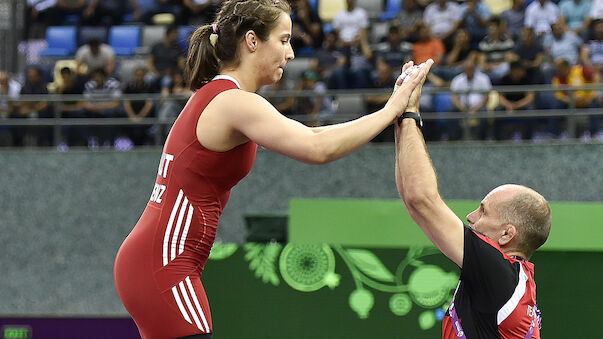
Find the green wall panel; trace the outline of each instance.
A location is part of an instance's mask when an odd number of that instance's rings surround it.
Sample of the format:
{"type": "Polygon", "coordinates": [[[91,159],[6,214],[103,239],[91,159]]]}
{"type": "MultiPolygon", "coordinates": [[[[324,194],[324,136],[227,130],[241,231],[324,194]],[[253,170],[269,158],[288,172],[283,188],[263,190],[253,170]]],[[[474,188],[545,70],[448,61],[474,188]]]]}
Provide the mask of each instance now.
{"type": "MultiPolygon", "coordinates": [[[[292,199],[290,206],[289,231],[289,241],[299,243],[320,243],[324,242],[352,246],[387,247],[407,247],[413,245],[432,245],[429,240],[407,213],[401,200],[319,199],[292,199]]],[[[552,250],[603,251],[603,203],[550,202],[553,218],[550,237],[541,249],[552,250]]],[[[479,201],[448,200],[446,204],[466,223],[465,216],[479,206],[479,201]]]]}
{"type": "MultiPolygon", "coordinates": [[[[413,246],[405,249],[364,248],[317,244],[250,244],[243,246],[232,244],[221,244],[215,247],[204,272],[203,281],[210,302],[216,339],[243,338],[275,339],[280,338],[392,338],[409,339],[441,337],[441,317],[448,304],[457,282],[459,271],[457,266],[432,247],[413,246]]],[[[535,263],[539,305],[543,314],[542,338],[598,338],[600,334],[599,308],[603,301],[601,290],[603,282],[603,252],[577,252],[538,251],[531,259],[535,263]]]]}

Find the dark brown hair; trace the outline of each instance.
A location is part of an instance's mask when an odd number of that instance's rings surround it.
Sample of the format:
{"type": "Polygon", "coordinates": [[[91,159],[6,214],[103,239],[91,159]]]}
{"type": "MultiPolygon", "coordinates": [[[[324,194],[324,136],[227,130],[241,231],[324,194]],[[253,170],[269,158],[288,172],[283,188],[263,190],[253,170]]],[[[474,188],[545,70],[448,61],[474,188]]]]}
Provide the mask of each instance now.
{"type": "Polygon", "coordinates": [[[190,89],[194,91],[200,88],[220,72],[221,67],[225,65],[236,66],[239,62],[239,44],[247,31],[253,30],[259,39],[264,41],[268,40],[270,33],[276,26],[280,17],[283,13],[290,14],[291,10],[289,3],[284,0],[229,0],[223,4],[213,24],[201,26],[191,35],[186,65],[186,71],[190,89]],[[217,37],[215,47],[210,41],[210,36],[214,31],[215,26],[217,37]]]}

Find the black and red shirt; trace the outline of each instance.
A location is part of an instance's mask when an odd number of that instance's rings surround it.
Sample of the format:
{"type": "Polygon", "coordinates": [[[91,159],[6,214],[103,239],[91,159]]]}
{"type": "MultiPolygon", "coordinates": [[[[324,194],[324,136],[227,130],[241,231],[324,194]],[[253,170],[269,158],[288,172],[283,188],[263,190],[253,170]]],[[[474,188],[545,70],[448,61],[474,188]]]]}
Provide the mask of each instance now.
{"type": "MultiPolygon", "coordinates": [[[[524,260],[507,256],[500,248],[496,242],[466,226],[464,230],[464,253],[460,279],[454,298],[455,308],[463,330],[468,339],[477,338],[481,339],[486,338],[525,338],[534,319],[536,324],[531,338],[540,339],[539,321],[536,309],[536,287],[534,279],[534,265],[524,260]]],[[[457,337],[448,311],[443,322],[443,338],[452,339],[457,337]]]]}

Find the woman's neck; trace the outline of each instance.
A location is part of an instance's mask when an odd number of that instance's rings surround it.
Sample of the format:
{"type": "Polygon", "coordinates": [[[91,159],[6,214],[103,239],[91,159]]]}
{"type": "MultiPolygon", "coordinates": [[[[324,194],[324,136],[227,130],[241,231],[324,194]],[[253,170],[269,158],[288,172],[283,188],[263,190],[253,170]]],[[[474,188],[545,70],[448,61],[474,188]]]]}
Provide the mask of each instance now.
{"type": "Polygon", "coordinates": [[[256,92],[260,87],[257,83],[255,78],[250,72],[246,72],[238,68],[236,69],[224,69],[219,73],[222,75],[226,75],[231,77],[235,79],[239,84],[242,90],[250,92],[256,92]]]}

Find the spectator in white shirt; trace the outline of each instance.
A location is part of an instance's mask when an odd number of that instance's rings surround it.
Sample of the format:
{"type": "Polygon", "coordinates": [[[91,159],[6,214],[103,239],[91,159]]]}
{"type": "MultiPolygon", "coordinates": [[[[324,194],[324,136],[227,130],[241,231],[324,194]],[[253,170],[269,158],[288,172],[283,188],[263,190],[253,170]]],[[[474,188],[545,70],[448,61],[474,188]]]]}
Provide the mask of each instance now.
{"type": "Polygon", "coordinates": [[[579,50],[583,43],[581,38],[577,34],[572,31],[567,31],[565,26],[561,21],[552,25],[552,32],[546,35],[543,41],[543,46],[545,50],[551,57],[554,60],[561,58],[568,60],[572,66],[578,64],[579,50]]]}
{"type": "Polygon", "coordinates": [[[76,59],[76,70],[79,75],[87,75],[95,69],[103,69],[108,76],[113,73],[115,69],[115,54],[113,48],[106,44],[100,43],[100,41],[96,39],[91,39],[88,43],[80,47],[76,52],[75,61],[76,59]]]}
{"type": "Polygon", "coordinates": [[[367,30],[369,26],[369,21],[367,12],[363,9],[359,7],[356,7],[356,0],[347,0],[347,9],[341,11],[336,14],[333,20],[333,26],[343,44],[347,46],[352,45],[356,45],[360,40],[367,39],[367,30]]]}
{"type": "Polygon", "coordinates": [[[533,28],[535,33],[540,36],[551,31],[551,25],[559,20],[559,10],[557,5],[548,0],[540,0],[532,2],[526,9],[524,26],[533,28]]]}
{"type": "Polygon", "coordinates": [[[436,0],[426,8],[423,16],[423,20],[431,29],[434,36],[445,42],[446,45],[449,46],[449,39],[455,31],[461,19],[461,12],[460,7],[455,1],[441,0],[436,0]]]}
{"type": "MultiPolygon", "coordinates": [[[[475,93],[470,91],[489,91],[492,87],[491,80],[486,74],[476,69],[476,63],[474,59],[470,58],[463,64],[464,72],[456,76],[451,83],[450,88],[453,93],[452,98],[452,102],[455,109],[461,112],[465,112],[472,116],[481,111],[485,110],[488,99],[488,92],[481,92],[475,93]]],[[[485,119],[470,119],[465,123],[468,123],[471,131],[472,138],[486,139],[486,128],[487,124],[485,119]]]]}
{"type": "Polygon", "coordinates": [[[603,19],[603,0],[592,0],[591,5],[589,16],[589,20],[603,19]]]}

